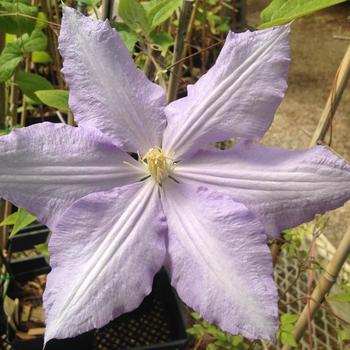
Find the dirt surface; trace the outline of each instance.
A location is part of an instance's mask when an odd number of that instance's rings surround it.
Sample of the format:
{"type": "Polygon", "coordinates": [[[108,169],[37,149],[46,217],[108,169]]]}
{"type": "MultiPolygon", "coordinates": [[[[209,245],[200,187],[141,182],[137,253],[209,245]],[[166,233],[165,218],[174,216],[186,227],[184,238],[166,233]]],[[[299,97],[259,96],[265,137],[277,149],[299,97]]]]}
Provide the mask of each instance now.
{"type": "MultiPolygon", "coordinates": [[[[337,68],[350,42],[350,40],[339,40],[333,36],[342,36],[350,38],[350,1],[344,4],[320,11],[312,15],[297,20],[293,23],[291,36],[292,58],[289,73],[289,87],[285,98],[278,110],[274,124],[264,139],[264,143],[275,146],[280,146],[292,149],[302,149],[308,147],[328,97],[337,68]]],[[[349,82],[337,111],[333,125],[333,137],[332,148],[349,162],[350,160],[350,84],[349,82]]],[[[329,222],[325,231],[326,236],[334,245],[338,244],[350,223],[350,202],[345,207],[337,209],[329,214],[329,222]]],[[[268,5],[269,0],[247,0],[247,6],[248,24],[255,25],[260,24],[259,15],[262,9],[268,5]]]]}

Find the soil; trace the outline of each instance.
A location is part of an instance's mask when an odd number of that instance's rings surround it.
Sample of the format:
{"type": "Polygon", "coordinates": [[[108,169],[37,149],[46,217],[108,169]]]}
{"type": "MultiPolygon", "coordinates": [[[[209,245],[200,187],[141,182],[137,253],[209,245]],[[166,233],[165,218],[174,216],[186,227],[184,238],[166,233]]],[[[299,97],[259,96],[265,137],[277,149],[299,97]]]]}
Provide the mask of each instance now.
{"type": "MultiPolygon", "coordinates": [[[[308,147],[328,97],[339,64],[350,42],[350,1],[296,20],[292,25],[291,42],[292,59],[289,71],[289,86],[286,96],[277,112],[274,124],[265,137],[263,142],[270,145],[284,147],[291,149],[302,149],[308,147]],[[349,39],[338,39],[334,36],[341,36],[349,39]]],[[[348,136],[350,132],[350,84],[348,84],[336,113],[333,128],[332,148],[349,162],[350,160],[350,141],[348,136]]],[[[324,233],[333,245],[337,245],[350,224],[350,202],[343,207],[328,214],[329,222],[324,233]]],[[[269,4],[271,0],[247,0],[247,23],[254,26],[260,23],[259,17],[261,10],[269,4]]]]}

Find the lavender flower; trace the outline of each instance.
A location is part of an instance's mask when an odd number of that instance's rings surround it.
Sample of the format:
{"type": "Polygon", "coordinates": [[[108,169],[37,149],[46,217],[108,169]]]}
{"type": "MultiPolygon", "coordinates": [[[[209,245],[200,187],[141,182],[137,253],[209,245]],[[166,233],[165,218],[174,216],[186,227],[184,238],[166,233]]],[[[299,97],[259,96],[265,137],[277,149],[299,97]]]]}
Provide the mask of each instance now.
{"type": "Polygon", "coordinates": [[[184,302],[196,310],[206,319],[217,324],[224,330],[250,338],[273,339],[278,325],[277,292],[272,276],[272,263],[266,240],[278,236],[282,230],[312,219],[315,214],[341,206],[350,196],[350,166],[323,146],[303,151],[290,151],[261,145],[251,142],[262,137],[271,124],[275,111],[284,95],[289,57],[288,26],[239,34],[230,33],[215,66],[194,85],[188,87],[188,96],[166,106],[163,89],[149,81],[137,68],[120,38],[107,22],[94,21],[65,7],[60,38],[60,48],[64,61],[64,74],[70,89],[70,106],[80,127],[46,123],[12,131],[10,135],[0,138],[0,195],[27,209],[50,227],[53,232],[50,245],[52,271],[49,275],[44,297],[47,326],[45,340],[70,337],[104,325],[122,313],[135,309],[150,291],[154,275],[164,264],[170,272],[172,284],[184,302]],[[236,136],[241,140],[231,149],[222,151],[207,146],[214,142],[225,140],[236,136]],[[139,153],[139,161],[131,157],[131,153],[139,153]]]}

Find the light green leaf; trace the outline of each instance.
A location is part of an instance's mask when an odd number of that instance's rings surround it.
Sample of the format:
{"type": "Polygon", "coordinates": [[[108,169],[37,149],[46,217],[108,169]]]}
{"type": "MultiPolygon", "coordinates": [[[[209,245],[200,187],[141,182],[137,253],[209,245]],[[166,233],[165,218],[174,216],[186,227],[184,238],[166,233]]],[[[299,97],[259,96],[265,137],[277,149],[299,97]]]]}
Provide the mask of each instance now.
{"type": "Polygon", "coordinates": [[[239,345],[239,344],[243,343],[243,337],[241,336],[233,336],[232,339],[232,345],[235,346],[239,345]]]}
{"type": "Polygon", "coordinates": [[[100,1],[101,0],[85,0],[81,1],[78,1],[79,6],[82,7],[93,7],[97,5],[100,1]]]}
{"type": "Polygon", "coordinates": [[[35,30],[30,34],[32,35],[25,34],[20,38],[18,40],[22,45],[22,50],[25,54],[26,53],[37,51],[43,51],[46,49],[48,40],[47,41],[47,36],[40,30],[35,30]]]}
{"type": "Polygon", "coordinates": [[[2,52],[0,56],[0,82],[5,81],[11,78],[11,77],[14,73],[18,65],[21,61],[22,59],[22,55],[21,48],[17,41],[13,43],[10,43],[6,45],[2,52]]]}
{"type": "Polygon", "coordinates": [[[295,314],[288,313],[281,315],[281,322],[282,326],[286,324],[293,324],[298,320],[299,316],[295,314]]]}
{"type": "Polygon", "coordinates": [[[138,40],[138,36],[136,32],[131,29],[124,23],[112,21],[111,26],[116,29],[124,42],[129,51],[129,52],[133,53],[135,45],[138,40]]]}
{"type": "Polygon", "coordinates": [[[0,224],[0,226],[3,226],[14,225],[16,221],[17,215],[18,215],[16,211],[15,213],[13,213],[6,217],[0,224]]]}
{"type": "Polygon", "coordinates": [[[268,7],[267,7],[262,11],[261,16],[262,24],[257,28],[261,29],[283,24],[292,21],[292,20],[312,13],[325,8],[326,8],[343,2],[347,0],[273,0],[268,7]]]}
{"type": "Polygon", "coordinates": [[[29,33],[33,31],[36,23],[35,19],[28,18],[20,15],[36,17],[38,13],[38,8],[34,6],[29,5],[19,1],[0,1],[0,12],[3,14],[8,12],[9,16],[0,16],[0,31],[13,34],[20,35],[24,33],[29,33]],[[12,14],[20,14],[17,16],[12,14]]]}
{"type": "Polygon", "coordinates": [[[281,334],[280,339],[283,345],[288,345],[292,347],[297,347],[297,344],[292,334],[290,333],[285,332],[281,332],[281,334]]]}
{"type": "Polygon", "coordinates": [[[43,51],[36,51],[32,52],[32,62],[35,63],[47,63],[52,62],[52,58],[51,57],[47,52],[43,51]]]}
{"type": "Polygon", "coordinates": [[[55,90],[40,90],[35,92],[35,94],[39,99],[41,102],[51,107],[58,109],[62,111],[67,112],[69,111],[69,107],[68,102],[69,92],[66,90],[53,89],[55,90]]]}
{"type": "Polygon", "coordinates": [[[346,293],[342,293],[336,294],[333,295],[328,297],[329,300],[338,302],[343,303],[350,303],[350,292],[346,293]]]}
{"type": "Polygon", "coordinates": [[[9,128],[5,128],[7,129],[0,129],[0,136],[6,135],[13,129],[9,128]]]}
{"type": "Polygon", "coordinates": [[[36,250],[44,256],[47,257],[49,257],[48,244],[46,243],[41,243],[43,244],[36,245],[34,246],[36,250]]]}
{"type": "Polygon", "coordinates": [[[151,6],[146,14],[149,26],[149,30],[151,31],[156,27],[171,17],[171,16],[177,8],[181,6],[182,2],[182,0],[161,0],[155,2],[154,6],[151,6]]]}
{"type": "Polygon", "coordinates": [[[148,31],[148,26],[147,22],[146,13],[142,5],[136,0],[120,0],[119,2],[118,13],[125,23],[134,31],[138,33],[140,32],[147,33],[148,31]]]}
{"type": "Polygon", "coordinates": [[[24,94],[37,103],[41,103],[41,101],[35,94],[36,91],[41,90],[51,90],[54,88],[50,82],[46,79],[40,75],[21,71],[16,74],[16,83],[24,94]]]}
{"type": "Polygon", "coordinates": [[[36,30],[40,30],[46,28],[48,24],[47,21],[47,17],[45,13],[40,11],[37,16],[37,20],[35,24],[35,28],[36,30]]]}
{"type": "Polygon", "coordinates": [[[9,225],[13,225],[12,232],[11,230],[10,238],[11,238],[17,234],[20,230],[26,227],[36,220],[36,218],[25,210],[26,209],[20,208],[19,207],[18,211],[8,216],[5,220],[0,223],[0,226],[9,225]]]}
{"type": "Polygon", "coordinates": [[[170,46],[174,44],[174,40],[172,36],[169,33],[165,32],[155,33],[157,32],[152,32],[150,35],[150,37],[154,44],[158,45],[161,49],[163,57],[164,56],[165,56],[170,46]]]}
{"type": "Polygon", "coordinates": [[[340,328],[338,328],[336,329],[338,337],[340,341],[345,341],[350,340],[350,338],[349,329],[348,331],[344,329],[340,328]]]}
{"type": "Polygon", "coordinates": [[[192,312],[191,315],[195,320],[200,320],[201,318],[200,314],[196,312],[192,312]]]}

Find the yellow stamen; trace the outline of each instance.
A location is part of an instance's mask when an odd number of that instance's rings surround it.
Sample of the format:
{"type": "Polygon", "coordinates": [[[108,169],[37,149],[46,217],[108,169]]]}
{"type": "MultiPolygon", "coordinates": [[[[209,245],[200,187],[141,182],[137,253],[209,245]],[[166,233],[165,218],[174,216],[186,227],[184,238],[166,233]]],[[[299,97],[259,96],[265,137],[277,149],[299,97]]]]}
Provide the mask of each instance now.
{"type": "Polygon", "coordinates": [[[145,156],[141,160],[144,165],[147,166],[151,176],[155,179],[158,184],[161,184],[163,180],[167,178],[171,172],[174,165],[174,161],[170,158],[166,156],[161,148],[157,147],[158,148],[153,148],[149,149],[145,156]]]}

